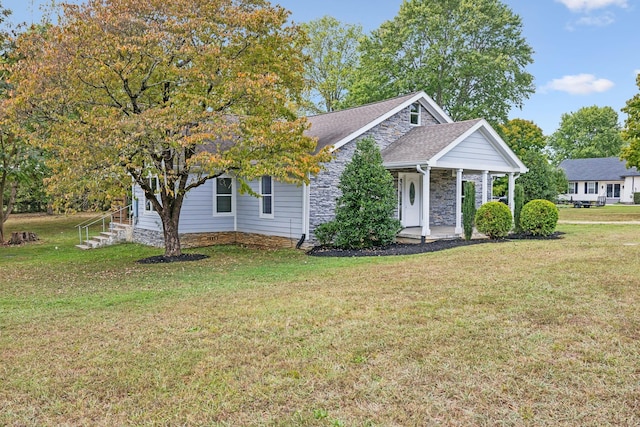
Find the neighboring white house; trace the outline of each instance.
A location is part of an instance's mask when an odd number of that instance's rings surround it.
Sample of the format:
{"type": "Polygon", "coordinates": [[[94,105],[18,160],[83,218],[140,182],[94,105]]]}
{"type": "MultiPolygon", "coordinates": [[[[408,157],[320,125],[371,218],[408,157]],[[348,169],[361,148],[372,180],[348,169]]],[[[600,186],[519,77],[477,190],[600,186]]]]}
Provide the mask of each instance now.
{"type": "MultiPolygon", "coordinates": [[[[222,243],[240,243],[285,246],[315,242],[313,231],[318,225],[334,218],[339,179],[342,172],[354,153],[356,141],[365,137],[373,137],[382,152],[384,164],[394,177],[398,196],[397,216],[405,227],[420,227],[421,236],[430,236],[433,226],[449,226],[458,234],[462,234],[462,189],[464,180],[475,180],[478,205],[490,200],[492,176],[506,174],[509,178],[509,203],[513,208],[513,189],[516,178],[528,169],[484,119],[454,122],[424,91],[337,112],[309,117],[310,127],[307,134],[318,139],[318,149],[330,147],[335,157],[321,173],[312,178],[309,185],[298,186],[280,182],[267,176],[250,184],[259,197],[239,193],[234,175],[225,176],[212,180],[188,193],[183,204],[179,228],[183,247],[222,243]]],[[[138,187],[134,186],[134,240],[157,246],[163,245],[161,221],[138,187]]]]}
{"type": "Polygon", "coordinates": [[[559,167],[564,170],[569,182],[567,193],[559,196],[561,199],[569,201],[595,201],[600,197],[606,198],[606,203],[633,203],[633,193],[640,192],[640,174],[635,167],[627,168],[625,162],[616,157],[608,157],[606,158],[572,159],[567,159],[560,163],[559,167]]]}

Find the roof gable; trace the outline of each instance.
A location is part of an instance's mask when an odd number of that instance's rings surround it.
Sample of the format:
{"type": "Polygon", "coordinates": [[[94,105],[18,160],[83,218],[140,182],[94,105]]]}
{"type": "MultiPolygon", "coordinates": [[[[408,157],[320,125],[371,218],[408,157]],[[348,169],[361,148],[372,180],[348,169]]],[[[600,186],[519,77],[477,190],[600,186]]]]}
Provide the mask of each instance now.
{"type": "Polygon", "coordinates": [[[609,157],[605,158],[569,159],[564,160],[560,163],[559,167],[564,170],[569,181],[613,181],[622,180],[627,176],[640,176],[640,174],[636,168],[627,168],[625,162],[616,157],[609,157]]]}
{"type": "Polygon", "coordinates": [[[313,116],[307,118],[311,126],[307,131],[307,135],[318,138],[317,148],[331,147],[335,150],[358,137],[417,101],[440,123],[450,123],[454,121],[425,93],[421,91],[392,99],[334,112],[313,116]]]}
{"type": "Polygon", "coordinates": [[[418,164],[436,167],[456,168],[524,173],[528,171],[526,167],[494,130],[484,119],[476,119],[461,122],[449,123],[416,128],[389,146],[382,153],[384,162],[388,167],[414,166],[418,164]]]}

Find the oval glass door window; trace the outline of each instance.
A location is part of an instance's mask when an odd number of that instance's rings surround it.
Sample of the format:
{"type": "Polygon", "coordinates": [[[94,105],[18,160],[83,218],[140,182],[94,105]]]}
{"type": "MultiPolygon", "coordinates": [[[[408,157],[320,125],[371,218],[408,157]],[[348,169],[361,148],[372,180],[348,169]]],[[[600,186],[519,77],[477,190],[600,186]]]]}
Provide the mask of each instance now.
{"type": "Polygon", "coordinates": [[[413,182],[410,184],[409,193],[409,200],[411,205],[414,205],[416,195],[415,190],[415,185],[413,182]]]}

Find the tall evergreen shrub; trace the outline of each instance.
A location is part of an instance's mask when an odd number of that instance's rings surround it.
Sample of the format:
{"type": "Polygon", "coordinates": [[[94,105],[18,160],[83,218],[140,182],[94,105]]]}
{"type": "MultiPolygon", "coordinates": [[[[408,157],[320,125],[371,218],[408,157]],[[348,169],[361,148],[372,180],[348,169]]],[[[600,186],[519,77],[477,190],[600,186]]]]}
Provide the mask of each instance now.
{"type": "Polygon", "coordinates": [[[397,205],[396,192],[391,174],[384,168],[381,154],[379,149],[372,138],[365,138],[357,142],[356,149],[351,161],[345,168],[340,178],[339,188],[343,194],[337,200],[335,227],[334,245],[343,248],[363,248],[375,246],[381,246],[394,242],[397,233],[401,228],[400,221],[393,216],[397,205]]]}
{"type": "Polygon", "coordinates": [[[524,191],[524,187],[520,184],[516,184],[514,188],[514,229],[516,233],[522,233],[522,228],[520,222],[520,217],[521,211],[524,205],[524,198],[525,196],[524,191]]]}
{"type": "Polygon", "coordinates": [[[473,233],[473,229],[475,221],[476,208],[475,205],[475,183],[471,181],[466,181],[464,185],[464,198],[462,207],[463,219],[463,223],[464,235],[466,240],[471,240],[473,233]]]}

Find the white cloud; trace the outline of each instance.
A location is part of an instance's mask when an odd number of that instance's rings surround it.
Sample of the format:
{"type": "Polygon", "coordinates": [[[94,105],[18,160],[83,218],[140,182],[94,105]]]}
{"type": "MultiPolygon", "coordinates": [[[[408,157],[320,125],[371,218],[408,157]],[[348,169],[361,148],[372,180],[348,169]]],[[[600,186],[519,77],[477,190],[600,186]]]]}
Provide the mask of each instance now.
{"type": "Polygon", "coordinates": [[[589,26],[595,26],[602,27],[607,26],[615,22],[614,14],[610,13],[605,13],[599,16],[584,16],[579,19],[575,22],[576,25],[589,26]]]}
{"type": "Polygon", "coordinates": [[[556,91],[565,92],[574,95],[587,95],[587,94],[604,92],[610,89],[614,86],[613,82],[607,79],[598,78],[591,74],[567,75],[559,79],[555,79],[540,88],[543,93],[550,91],[556,91]]]}
{"type": "Polygon", "coordinates": [[[587,12],[593,10],[599,9],[606,8],[610,6],[618,6],[622,8],[628,7],[628,0],[555,0],[558,2],[562,3],[569,9],[574,12],[587,12]]]}

